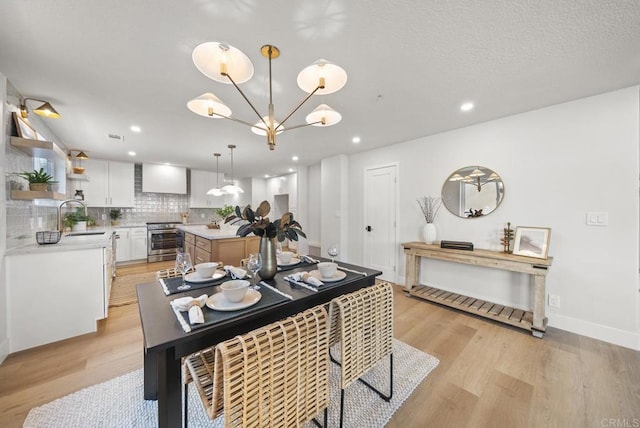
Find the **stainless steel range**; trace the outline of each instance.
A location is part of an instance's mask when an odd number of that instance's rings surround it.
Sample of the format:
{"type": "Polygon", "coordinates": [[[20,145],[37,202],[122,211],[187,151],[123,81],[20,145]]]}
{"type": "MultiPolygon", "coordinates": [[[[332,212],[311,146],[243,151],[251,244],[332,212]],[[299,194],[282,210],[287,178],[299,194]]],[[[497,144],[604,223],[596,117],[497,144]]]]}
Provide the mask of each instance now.
{"type": "Polygon", "coordinates": [[[147,222],[147,227],[148,237],[147,241],[148,245],[148,255],[147,262],[153,262],[171,260],[175,259],[178,248],[181,247],[180,238],[177,228],[178,222],[147,222]]]}

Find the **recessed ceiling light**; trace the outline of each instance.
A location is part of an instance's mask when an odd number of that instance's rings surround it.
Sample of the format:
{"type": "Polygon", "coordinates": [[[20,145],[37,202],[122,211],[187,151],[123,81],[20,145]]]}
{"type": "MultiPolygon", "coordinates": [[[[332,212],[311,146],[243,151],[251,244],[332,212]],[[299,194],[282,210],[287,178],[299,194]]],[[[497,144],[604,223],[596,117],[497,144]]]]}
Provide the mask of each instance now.
{"type": "Polygon", "coordinates": [[[352,142],[355,144],[357,144],[361,142],[361,140],[359,136],[356,136],[352,138],[352,142]]]}
{"type": "Polygon", "coordinates": [[[271,176],[269,174],[265,174],[264,177],[264,178],[268,178],[271,176]]]}
{"type": "Polygon", "coordinates": [[[294,172],[296,170],[292,168],[288,168],[290,169],[287,171],[292,172],[294,172]]]}
{"type": "Polygon", "coordinates": [[[133,125],[130,128],[130,130],[136,133],[140,133],[141,132],[141,128],[139,126],[133,125]]]}
{"type": "Polygon", "coordinates": [[[128,154],[130,156],[135,156],[136,154],[137,153],[133,151],[129,151],[128,154]]]}
{"type": "Polygon", "coordinates": [[[466,102],[461,105],[460,108],[461,111],[466,112],[471,110],[474,108],[474,104],[470,102],[466,102]]]}
{"type": "Polygon", "coordinates": [[[295,155],[293,156],[292,157],[292,161],[298,161],[299,159],[299,157],[295,155]]]}
{"type": "Polygon", "coordinates": [[[171,164],[168,162],[165,163],[166,166],[170,166],[171,164]]]}

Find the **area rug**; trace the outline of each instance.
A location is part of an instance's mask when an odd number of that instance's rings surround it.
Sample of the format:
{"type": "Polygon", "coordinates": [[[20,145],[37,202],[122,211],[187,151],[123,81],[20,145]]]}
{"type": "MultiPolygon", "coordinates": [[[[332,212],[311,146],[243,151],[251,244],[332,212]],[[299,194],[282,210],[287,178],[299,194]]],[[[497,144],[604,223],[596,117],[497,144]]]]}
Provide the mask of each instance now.
{"type": "MultiPolygon", "coordinates": [[[[102,428],[143,427],[157,427],[157,401],[143,401],[143,373],[141,369],[103,383],[85,389],[32,409],[25,420],[24,427],[31,428],[75,428],[98,427],[102,428]]],[[[415,389],[439,363],[438,359],[408,345],[400,341],[394,339],[394,386],[393,397],[389,403],[384,401],[360,382],[356,382],[345,390],[345,427],[384,427],[396,411],[415,389]]],[[[208,419],[194,387],[189,387],[189,426],[194,428],[203,427],[223,427],[222,417],[212,421],[208,419]]],[[[340,396],[339,381],[339,367],[335,364],[331,364],[330,375],[330,385],[329,426],[338,426],[340,396]]],[[[364,376],[368,382],[379,387],[383,392],[388,391],[389,379],[389,364],[386,358],[364,376]]]]}
{"type": "Polygon", "coordinates": [[[123,306],[137,302],[137,298],[135,286],[138,284],[152,282],[155,280],[156,272],[148,272],[144,273],[136,274],[114,278],[112,285],[109,303],[109,307],[123,306]]]}

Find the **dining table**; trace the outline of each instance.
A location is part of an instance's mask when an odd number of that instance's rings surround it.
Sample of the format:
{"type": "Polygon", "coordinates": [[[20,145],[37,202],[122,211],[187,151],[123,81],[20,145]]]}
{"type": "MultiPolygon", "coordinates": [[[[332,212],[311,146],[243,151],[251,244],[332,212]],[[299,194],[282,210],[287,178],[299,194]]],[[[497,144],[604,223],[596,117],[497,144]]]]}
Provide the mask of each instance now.
{"type": "MultiPolygon", "coordinates": [[[[317,270],[317,265],[311,261],[275,273],[275,277],[262,283],[254,281],[260,288],[262,302],[236,311],[219,312],[206,306],[202,308],[207,323],[189,328],[187,315],[180,321],[179,314],[169,303],[175,299],[190,296],[195,298],[204,294],[211,296],[220,292],[219,285],[188,290],[168,295],[159,281],[135,285],[144,340],[144,400],[158,400],[158,427],[182,427],[182,358],[226,340],[293,315],[320,304],[326,304],[336,297],[373,285],[376,278],[383,272],[339,261],[340,280],[324,281],[322,286],[315,288],[300,282],[291,282],[284,278],[297,272],[317,270]]],[[[317,261],[329,261],[324,258],[316,257],[317,261]]]]}

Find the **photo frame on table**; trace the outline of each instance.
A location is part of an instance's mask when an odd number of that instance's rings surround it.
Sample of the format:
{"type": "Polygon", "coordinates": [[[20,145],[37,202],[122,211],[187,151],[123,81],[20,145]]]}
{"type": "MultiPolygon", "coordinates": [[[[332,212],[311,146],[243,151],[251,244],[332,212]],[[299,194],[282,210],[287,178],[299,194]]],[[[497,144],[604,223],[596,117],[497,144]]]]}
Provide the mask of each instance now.
{"type": "Polygon", "coordinates": [[[513,254],[523,256],[547,259],[551,230],[550,228],[538,227],[516,227],[513,254]]]}
{"type": "Polygon", "coordinates": [[[37,131],[28,123],[24,120],[22,118],[17,112],[13,112],[13,115],[16,126],[17,132],[19,137],[23,138],[36,140],[39,139],[37,131]]]}

